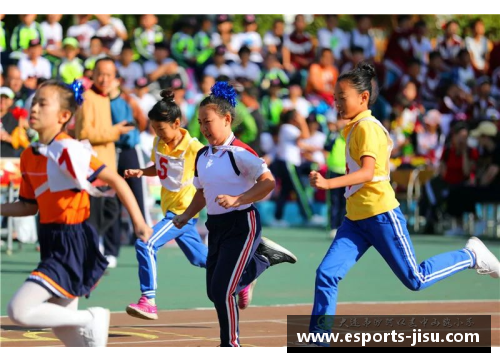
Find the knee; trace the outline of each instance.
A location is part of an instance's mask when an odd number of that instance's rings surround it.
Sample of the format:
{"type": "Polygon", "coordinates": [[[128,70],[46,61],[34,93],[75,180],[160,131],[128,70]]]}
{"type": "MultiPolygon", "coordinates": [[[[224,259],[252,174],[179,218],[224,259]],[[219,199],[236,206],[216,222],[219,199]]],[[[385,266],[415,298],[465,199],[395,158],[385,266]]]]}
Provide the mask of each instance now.
{"type": "Polygon", "coordinates": [[[147,252],[148,247],[148,243],[146,243],[140,239],[137,239],[135,243],[135,246],[136,252],[143,252],[141,253],[147,252]]]}
{"type": "Polygon", "coordinates": [[[320,264],[316,271],[316,284],[318,287],[325,286],[329,288],[338,286],[338,284],[342,278],[342,276],[338,273],[333,272],[332,274],[331,270],[328,270],[323,264],[320,264]]]}
{"type": "Polygon", "coordinates": [[[7,309],[8,315],[9,317],[15,324],[23,326],[27,326],[28,324],[27,318],[28,310],[19,306],[17,306],[11,301],[8,306],[7,309]]]}
{"type": "Polygon", "coordinates": [[[403,283],[409,290],[414,291],[421,291],[419,290],[423,289],[423,283],[417,278],[413,278],[415,279],[408,279],[402,280],[403,283]]]}

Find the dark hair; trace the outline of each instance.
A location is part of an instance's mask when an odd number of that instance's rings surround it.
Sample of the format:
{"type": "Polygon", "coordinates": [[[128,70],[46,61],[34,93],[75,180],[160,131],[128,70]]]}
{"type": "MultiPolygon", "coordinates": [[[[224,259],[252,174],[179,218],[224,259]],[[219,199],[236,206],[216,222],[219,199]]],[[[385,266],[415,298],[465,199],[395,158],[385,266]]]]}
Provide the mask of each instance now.
{"type": "Polygon", "coordinates": [[[240,57],[244,54],[251,54],[251,51],[249,47],[245,45],[243,46],[239,49],[238,54],[240,57]]]}
{"type": "Polygon", "coordinates": [[[230,101],[225,97],[219,96],[213,91],[218,88],[221,83],[226,83],[226,86],[223,86],[225,92],[230,92],[232,88],[235,97],[236,92],[234,89],[229,83],[220,81],[218,76],[216,84],[212,88],[212,93],[204,99],[200,104],[200,108],[204,106],[214,105],[216,113],[223,117],[228,113],[230,114],[231,118],[231,122],[234,122],[236,118],[235,106],[232,105],[230,101]]]}
{"type": "Polygon", "coordinates": [[[70,119],[74,115],[78,107],[78,106],[73,89],[65,83],[57,80],[47,80],[40,85],[39,89],[46,87],[52,87],[56,89],[59,95],[60,101],[60,108],[63,110],[67,110],[71,112],[70,119]]]}
{"type": "Polygon", "coordinates": [[[405,14],[401,15],[400,14],[397,18],[397,23],[400,24],[404,22],[405,21],[411,20],[411,15],[405,14]]]}
{"type": "Polygon", "coordinates": [[[441,55],[439,51],[433,51],[429,53],[429,60],[432,60],[436,58],[441,58],[441,55]]]}
{"type": "Polygon", "coordinates": [[[321,48],[320,51],[320,56],[321,58],[324,54],[324,53],[328,52],[332,54],[333,56],[333,50],[332,52],[331,48],[321,48]]]}
{"type": "Polygon", "coordinates": [[[101,46],[103,42],[101,37],[97,36],[92,36],[90,40],[90,41],[95,40],[99,40],[99,41],[101,44],[101,46]]]}
{"type": "Polygon", "coordinates": [[[345,80],[349,82],[354,89],[360,94],[365,91],[368,91],[370,95],[369,101],[369,105],[373,105],[375,103],[377,96],[376,75],[375,68],[370,64],[366,62],[360,62],[355,68],[351,70],[340,75],[338,79],[338,82],[345,80]]]}
{"type": "Polygon", "coordinates": [[[361,47],[354,45],[350,47],[351,54],[352,53],[364,53],[364,49],[361,47]]]}
{"type": "Polygon", "coordinates": [[[284,124],[288,124],[293,121],[296,115],[296,110],[292,109],[293,110],[288,110],[281,113],[280,118],[280,126],[284,124]]]}
{"type": "Polygon", "coordinates": [[[276,19],[275,21],[274,19],[273,26],[273,27],[277,25],[276,24],[280,23],[284,23],[284,20],[282,19],[276,19]]]}
{"type": "Polygon", "coordinates": [[[449,20],[446,24],[445,27],[446,30],[453,24],[459,25],[458,21],[454,19],[449,20]]]}
{"type": "Polygon", "coordinates": [[[112,62],[112,63],[115,67],[115,72],[116,70],[115,60],[108,56],[106,56],[101,58],[100,58],[95,62],[94,69],[97,69],[99,63],[107,61],[112,62]]]}
{"type": "Polygon", "coordinates": [[[153,121],[158,122],[165,122],[174,123],[178,119],[182,118],[182,114],[179,106],[175,103],[174,98],[174,93],[172,89],[163,89],[160,94],[162,100],[158,101],[148,113],[148,118],[153,121]]]}
{"type": "Polygon", "coordinates": [[[414,28],[426,28],[427,26],[426,22],[422,20],[419,21],[414,24],[414,28]]]}
{"type": "Polygon", "coordinates": [[[407,62],[407,67],[409,67],[413,65],[417,65],[421,66],[422,64],[422,62],[417,58],[411,57],[413,58],[410,58],[407,62]]]}
{"type": "Polygon", "coordinates": [[[457,55],[457,58],[461,58],[462,56],[466,54],[470,56],[470,55],[469,51],[465,48],[464,48],[460,49],[460,50],[457,55]]]}
{"type": "Polygon", "coordinates": [[[470,27],[473,31],[475,27],[478,23],[483,22],[480,18],[474,18],[470,23],[470,27]]]}

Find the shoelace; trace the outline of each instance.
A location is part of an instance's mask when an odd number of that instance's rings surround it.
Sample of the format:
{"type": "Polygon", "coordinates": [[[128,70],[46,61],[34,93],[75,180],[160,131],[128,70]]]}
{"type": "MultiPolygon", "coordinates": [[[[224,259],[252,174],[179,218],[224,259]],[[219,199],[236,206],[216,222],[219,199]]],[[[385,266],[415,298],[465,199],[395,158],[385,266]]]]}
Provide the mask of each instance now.
{"type": "Polygon", "coordinates": [[[483,275],[491,274],[494,272],[486,263],[482,262],[481,261],[478,269],[477,268],[477,273],[483,275]]]}

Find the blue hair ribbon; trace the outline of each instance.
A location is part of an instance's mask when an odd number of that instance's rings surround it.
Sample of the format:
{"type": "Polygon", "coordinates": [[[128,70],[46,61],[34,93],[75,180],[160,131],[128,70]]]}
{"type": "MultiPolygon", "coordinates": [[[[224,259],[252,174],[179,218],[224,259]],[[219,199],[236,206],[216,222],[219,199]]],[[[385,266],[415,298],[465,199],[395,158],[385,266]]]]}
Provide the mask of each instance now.
{"type": "Polygon", "coordinates": [[[224,99],[227,101],[234,107],[236,106],[236,100],[237,94],[235,90],[231,85],[226,82],[220,81],[219,81],[215,83],[215,84],[211,89],[211,93],[214,97],[222,99],[224,99]]]}
{"type": "Polygon", "coordinates": [[[73,91],[76,102],[79,106],[83,103],[84,97],[83,99],[83,94],[85,90],[82,82],[78,80],[74,80],[72,84],[68,87],[73,91]]]}

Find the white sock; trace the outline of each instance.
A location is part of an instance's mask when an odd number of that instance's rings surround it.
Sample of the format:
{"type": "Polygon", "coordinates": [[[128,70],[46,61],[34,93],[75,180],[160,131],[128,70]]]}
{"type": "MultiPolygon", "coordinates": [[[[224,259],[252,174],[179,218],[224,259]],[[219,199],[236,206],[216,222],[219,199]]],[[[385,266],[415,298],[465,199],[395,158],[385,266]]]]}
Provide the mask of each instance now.
{"type": "Polygon", "coordinates": [[[93,319],[93,315],[87,310],[80,311],[52,303],[48,302],[53,297],[46,289],[35,283],[29,281],[24,283],[11,300],[8,306],[8,314],[11,320],[17,324],[28,327],[39,328],[78,327],[84,327],[93,319]]]}

